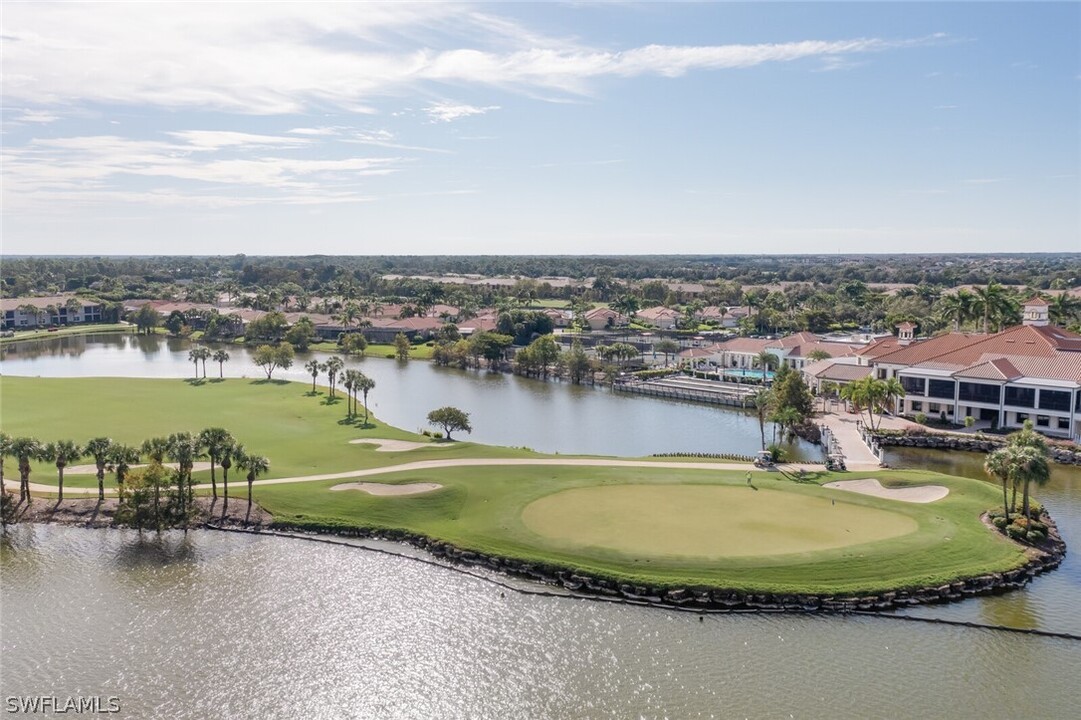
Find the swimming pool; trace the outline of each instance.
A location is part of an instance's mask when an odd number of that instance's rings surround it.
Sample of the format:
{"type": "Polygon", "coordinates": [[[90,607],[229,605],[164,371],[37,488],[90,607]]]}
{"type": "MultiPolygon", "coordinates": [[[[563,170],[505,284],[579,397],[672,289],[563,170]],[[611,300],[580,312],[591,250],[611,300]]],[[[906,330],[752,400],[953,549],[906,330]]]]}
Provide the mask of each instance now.
{"type": "MultiPolygon", "coordinates": [[[[722,371],[725,376],[729,377],[762,379],[763,375],[763,371],[759,369],[733,368],[726,368],[722,371]]],[[[774,379],[774,371],[765,371],[765,377],[768,381],[774,379]]]]}

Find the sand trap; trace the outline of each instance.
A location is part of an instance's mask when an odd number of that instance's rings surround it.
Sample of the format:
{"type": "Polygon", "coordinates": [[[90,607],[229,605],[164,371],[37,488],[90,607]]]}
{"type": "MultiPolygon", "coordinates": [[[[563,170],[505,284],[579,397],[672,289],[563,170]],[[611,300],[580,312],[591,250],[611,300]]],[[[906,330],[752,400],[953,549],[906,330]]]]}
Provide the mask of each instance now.
{"type": "MultiPolygon", "coordinates": [[[[73,465],[66,467],[65,474],[87,474],[96,475],[97,469],[96,464],[84,464],[80,465],[73,465]]],[[[210,463],[205,461],[198,461],[193,464],[193,471],[197,472],[210,470],[210,463]]],[[[169,468],[174,470],[178,468],[177,463],[163,463],[163,467],[169,468]]],[[[147,464],[134,464],[129,467],[133,470],[147,467],[147,464]]]]}
{"type": "Polygon", "coordinates": [[[370,444],[377,445],[376,452],[403,452],[421,448],[441,448],[450,447],[454,443],[437,443],[382,439],[372,438],[362,438],[351,440],[349,444],[370,444]]]}
{"type": "Polygon", "coordinates": [[[938,485],[898,488],[884,488],[877,479],[859,479],[857,480],[836,481],[824,484],[823,487],[848,491],[888,499],[913,503],[930,503],[946,497],[949,492],[948,488],[938,485]]]}
{"type": "Polygon", "coordinates": [[[420,494],[433,491],[442,488],[442,484],[434,483],[416,483],[397,485],[365,482],[341,484],[331,487],[331,491],[352,490],[358,490],[376,496],[396,496],[420,494]]]}

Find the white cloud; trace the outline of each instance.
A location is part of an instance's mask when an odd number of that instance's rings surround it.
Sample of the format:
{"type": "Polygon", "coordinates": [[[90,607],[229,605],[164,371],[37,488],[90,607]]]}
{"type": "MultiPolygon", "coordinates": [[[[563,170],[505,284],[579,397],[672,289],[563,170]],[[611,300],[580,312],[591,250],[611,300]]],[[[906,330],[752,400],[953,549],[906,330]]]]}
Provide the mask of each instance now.
{"type": "MultiPolygon", "coordinates": [[[[437,3],[416,4],[162,3],[13,3],[4,8],[5,99],[44,108],[84,103],[225,110],[245,114],[285,114],[316,108],[335,108],[349,112],[372,112],[375,100],[403,95],[426,83],[493,86],[529,93],[541,90],[588,94],[591,80],[605,76],[679,76],[692,71],[742,68],[818,57],[835,64],[856,55],[943,41],[940,35],[898,41],[870,38],[708,46],[648,45],[619,51],[584,47],[563,39],[545,37],[465,6],[437,3]]],[[[466,115],[436,115],[441,122],[466,115]]]]}
{"type": "Polygon", "coordinates": [[[289,137],[262,135],[229,131],[217,131],[191,130],[187,131],[169,132],[165,134],[185,141],[196,149],[203,150],[216,150],[228,147],[261,147],[284,146],[300,147],[310,142],[304,139],[289,137]]]}
{"type": "Polygon", "coordinates": [[[11,121],[21,123],[35,123],[46,124],[54,122],[60,119],[59,115],[49,112],[34,110],[25,110],[11,121]]]}
{"type": "Polygon", "coordinates": [[[487,106],[481,107],[445,101],[431,104],[424,110],[433,122],[451,122],[459,119],[476,115],[481,115],[494,110],[499,110],[500,106],[487,106]]]}

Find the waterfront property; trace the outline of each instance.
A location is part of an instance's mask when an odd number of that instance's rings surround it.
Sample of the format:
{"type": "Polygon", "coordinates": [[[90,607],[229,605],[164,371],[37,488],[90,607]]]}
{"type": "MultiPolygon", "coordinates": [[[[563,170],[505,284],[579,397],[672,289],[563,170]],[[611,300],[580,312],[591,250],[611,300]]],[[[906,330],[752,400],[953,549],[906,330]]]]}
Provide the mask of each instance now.
{"type": "Polygon", "coordinates": [[[1081,336],[1049,323],[1047,301],[1035,297],[1025,304],[1023,323],[992,334],[954,332],[926,339],[915,339],[912,326],[901,328],[896,347],[865,360],[878,378],[897,377],[905,389],[905,398],[899,402],[897,410],[907,414],[923,413],[960,424],[969,416],[981,427],[1002,428],[1021,428],[1026,420],[1032,420],[1037,430],[1048,435],[1076,439],[1081,435],[1081,336]]]}
{"type": "Polygon", "coordinates": [[[31,329],[49,326],[56,326],[102,322],[102,303],[77,297],[73,295],[57,295],[55,296],[6,298],[0,299],[0,309],[3,315],[3,330],[31,329]]]}

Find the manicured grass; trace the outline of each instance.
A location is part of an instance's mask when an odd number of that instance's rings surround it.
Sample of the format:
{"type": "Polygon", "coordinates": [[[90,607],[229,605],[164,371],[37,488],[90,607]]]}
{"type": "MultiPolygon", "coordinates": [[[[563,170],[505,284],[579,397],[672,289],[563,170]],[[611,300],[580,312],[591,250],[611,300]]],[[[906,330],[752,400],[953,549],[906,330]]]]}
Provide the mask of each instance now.
{"type": "MultiPolygon", "coordinates": [[[[858,474],[878,478],[884,485],[941,484],[951,489],[948,498],[926,505],[898,502],[786,480],[778,474],[755,473],[754,489],[747,487],[744,472],[629,468],[515,466],[444,468],[363,478],[367,481],[395,483],[437,482],[444,488],[427,494],[379,498],[359,492],[330,492],[339,481],[255,487],[255,499],[281,522],[318,528],[362,527],[405,530],[443,539],[464,549],[563,566],[634,583],[676,586],[704,585],[770,592],[857,593],[944,583],[960,577],[1010,569],[1023,563],[1021,548],[983,526],[978,516],[998,499],[991,484],[932,473],[894,471],[858,474]],[[571,526],[610,522],[618,513],[599,498],[575,511],[579,517],[565,521],[566,535],[540,533],[530,526],[530,508],[581,489],[587,490],[650,486],[650,503],[635,503],[634,514],[618,520],[619,529],[599,542],[587,535],[593,530],[571,526]],[[669,489],[679,494],[688,485],[727,491],[712,502],[717,512],[702,510],[688,517],[686,497],[676,502],[661,500],[669,489]],[[857,531],[850,545],[793,552],[793,535],[821,533],[835,539],[846,530],[857,531]],[[662,527],[694,535],[709,544],[690,553],[688,544],[670,537],[650,545],[637,536],[662,527]],[[911,532],[876,540],[869,534],[871,518],[911,532]],[[800,514],[796,528],[787,527],[794,514],[800,514]],[[776,544],[771,554],[769,531],[775,532],[776,544]],[[755,555],[739,549],[753,545],[755,555]],[[724,538],[706,540],[712,533],[724,538]]],[[[852,476],[823,474],[822,483],[852,476]]]]}
{"type": "MultiPolygon", "coordinates": [[[[184,431],[195,433],[209,426],[225,427],[253,453],[266,455],[272,463],[267,478],[296,476],[380,466],[428,458],[479,457],[525,457],[524,451],[456,442],[453,447],[397,453],[376,452],[372,445],[350,445],[349,440],[364,437],[426,441],[423,437],[389,426],[372,417],[367,428],[361,426],[362,417],[346,424],[344,395],[329,404],[324,389],[311,396],[311,385],[298,382],[233,379],[200,381],[167,379],[81,378],[36,378],[4,377],[0,379],[0,401],[2,429],[13,436],[32,435],[45,442],[67,438],[83,443],[95,436],[107,436],[119,442],[135,445],[150,437],[184,431]]],[[[32,482],[56,483],[54,466],[35,462],[32,482]]],[[[65,486],[96,486],[96,477],[66,475],[65,486]]],[[[209,481],[209,472],[194,474],[196,482],[209,481]]],[[[6,468],[9,472],[15,467],[9,458],[6,468]]],[[[369,398],[378,397],[378,386],[369,398]]],[[[106,484],[113,486],[110,475],[106,484]]]]}
{"type": "MultiPolygon", "coordinates": [[[[767,592],[855,593],[940,583],[961,577],[1008,569],[1023,564],[1021,548],[981,525],[980,513],[1000,500],[993,484],[925,472],[899,471],[817,475],[812,482],[793,482],[776,473],[755,472],[749,488],[743,470],[522,465],[518,466],[448,467],[381,474],[363,480],[393,483],[436,482],[444,487],[431,493],[392,497],[329,490],[341,480],[255,486],[255,499],[280,522],[315,528],[401,529],[442,539],[466,549],[566,567],[640,584],[716,586],[767,592]],[[885,486],[934,483],[950,488],[948,497],[930,504],[905,503],[820,487],[819,482],[876,476],[885,486]]],[[[447,447],[386,454],[347,441],[361,436],[416,440],[424,439],[373,420],[369,428],[344,422],[344,402],[332,403],[303,383],[229,379],[221,381],[0,378],[3,430],[13,435],[32,434],[45,441],[68,437],[81,441],[103,434],[133,445],[150,436],[217,425],[230,429],[250,450],[271,457],[271,478],[381,467],[429,459],[543,457],[526,451],[462,443],[447,447]]],[[[55,469],[37,462],[31,481],[55,483],[55,469]]],[[[94,476],[68,477],[68,485],[94,486],[94,476]]]]}
{"type": "Polygon", "coordinates": [[[682,485],[629,485],[599,486],[563,490],[536,500],[524,508],[521,516],[526,527],[549,541],[567,546],[594,546],[636,556],[679,556],[707,560],[818,551],[890,538],[914,532],[919,525],[906,515],[846,502],[831,506],[830,499],[770,489],[759,490],[746,487],[682,485]]]}
{"type": "Polygon", "coordinates": [[[115,323],[111,324],[81,324],[63,327],[53,332],[45,330],[17,331],[14,337],[8,337],[0,338],[0,344],[5,344],[29,340],[48,339],[66,336],[100,333],[135,332],[135,327],[126,323],[115,323]]]}
{"type": "MultiPolygon", "coordinates": [[[[364,356],[384,358],[388,355],[396,355],[396,347],[391,344],[369,344],[364,352],[364,356]]],[[[426,360],[431,359],[434,347],[424,344],[411,346],[409,355],[410,359],[426,360]]],[[[341,354],[340,347],[334,342],[321,342],[309,345],[309,350],[341,354]]]]}

